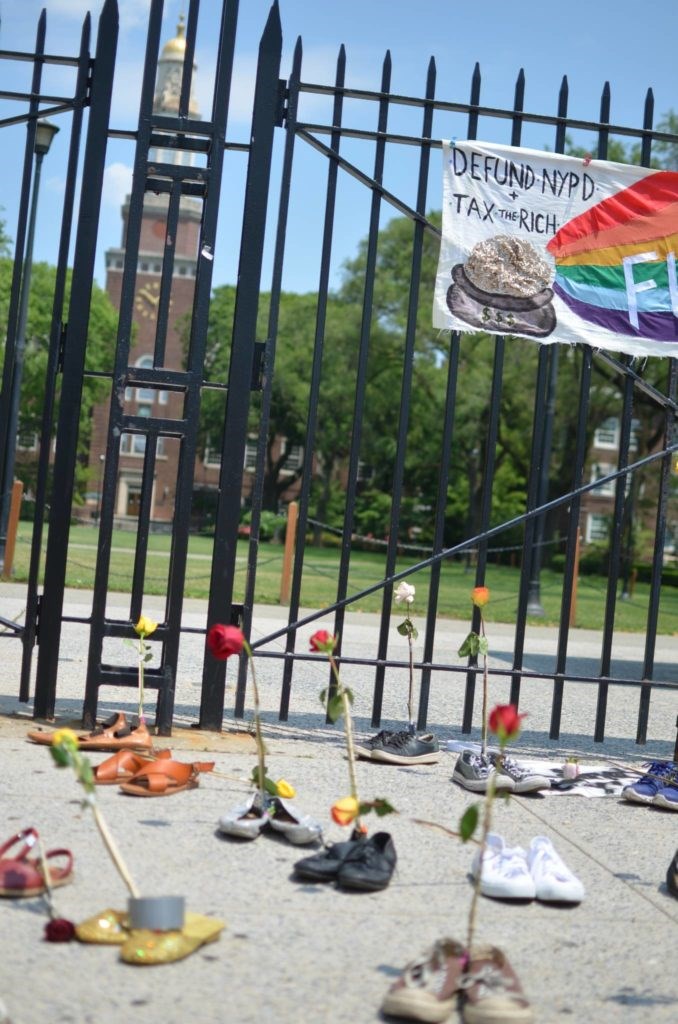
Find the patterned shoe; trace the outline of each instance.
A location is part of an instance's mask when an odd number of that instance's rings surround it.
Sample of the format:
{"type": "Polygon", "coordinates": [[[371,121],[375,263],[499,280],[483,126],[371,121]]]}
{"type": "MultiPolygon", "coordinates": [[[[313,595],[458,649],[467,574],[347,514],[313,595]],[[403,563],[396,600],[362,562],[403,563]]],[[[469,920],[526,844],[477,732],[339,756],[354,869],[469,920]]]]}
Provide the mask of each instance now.
{"type": "Polygon", "coordinates": [[[462,1017],[465,1024],[531,1024],[534,1020],[533,1012],[517,977],[504,953],[495,946],[485,946],[472,950],[468,967],[461,981],[463,999],[462,1017]]]}
{"type": "MultiPolygon", "coordinates": [[[[513,792],[517,794],[523,794],[550,789],[551,783],[550,778],[528,770],[511,757],[504,755],[501,760],[499,771],[500,776],[506,775],[513,780],[514,784],[513,792]]],[[[494,753],[488,755],[493,766],[497,767],[498,754],[494,753]]]]}
{"type": "Polygon", "coordinates": [[[453,772],[452,779],[466,789],[473,792],[487,792],[488,785],[490,778],[495,777],[495,791],[514,791],[515,783],[510,776],[498,773],[487,756],[476,753],[469,749],[465,749],[458,758],[453,772]]]}
{"type": "Polygon", "coordinates": [[[634,783],[627,786],[622,790],[622,798],[629,801],[646,804],[652,804],[659,792],[671,777],[675,775],[677,767],[673,762],[661,761],[651,761],[642,765],[648,772],[634,783]]]}
{"type": "Polygon", "coordinates": [[[445,1021],[454,1010],[462,972],[466,959],[464,946],[453,940],[445,938],[435,942],[423,957],[408,964],[400,977],[388,990],[382,1004],[383,1014],[436,1024],[445,1021]]]}

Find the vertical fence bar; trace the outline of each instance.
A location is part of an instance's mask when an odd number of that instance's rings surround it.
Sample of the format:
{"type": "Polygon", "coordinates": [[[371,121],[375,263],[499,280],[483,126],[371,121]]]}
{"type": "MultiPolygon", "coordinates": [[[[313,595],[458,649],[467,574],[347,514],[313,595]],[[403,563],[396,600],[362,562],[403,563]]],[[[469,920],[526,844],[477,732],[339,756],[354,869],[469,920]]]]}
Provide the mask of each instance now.
{"type": "Polygon", "coordinates": [[[91,15],[87,14],[82,25],[64,194],[48,352],[45,374],[45,390],[41,421],[40,444],[35,489],[35,507],[26,597],[25,629],[22,638],[23,646],[19,701],[29,701],[33,646],[36,641],[39,575],[42,558],[42,541],[44,525],[44,511],[47,493],[58,368],[62,341],[64,299],[72,225],[84,107],[87,101],[90,64],[91,15]]]}
{"type": "MultiPolygon", "coordinates": [[[[495,339],[495,349],[490,402],[483,474],[483,485],[478,533],[484,534],[490,526],[492,490],[496,461],[496,448],[498,439],[505,349],[505,338],[499,334],[495,339]]],[[[468,664],[462,720],[462,732],[469,733],[472,727],[477,665],[477,655],[471,655],[468,660],[468,664]]],[[[484,539],[478,543],[475,579],[475,586],[484,585],[487,562],[488,541],[484,539]]],[[[478,632],[480,625],[480,609],[473,605],[471,630],[478,632]]],[[[473,495],[469,493],[469,501],[473,502],[473,495]]]]}
{"type": "MultiPolygon", "coordinates": [[[[270,11],[260,44],[246,185],[237,291],[235,304],[227,399],[221,449],[222,453],[207,620],[208,629],[218,621],[231,621],[234,576],[254,347],[256,330],[274,130],[278,113],[278,88],[282,43],[282,35],[278,5],[274,3],[270,11]]],[[[200,723],[203,728],[218,730],[222,728],[225,682],[224,664],[208,658],[204,663],[200,715],[200,723]]]]}
{"type": "MultiPolygon", "coordinates": [[[[318,402],[322,364],[334,225],[338,171],[337,160],[331,160],[328,167],[323,232],[321,252],[313,359],[309,391],[306,430],[307,438],[301,489],[299,497],[299,514],[297,532],[298,541],[295,554],[289,609],[289,623],[298,620],[299,613],[306,530],[307,530],[313,456],[317,428],[318,402]]],[[[346,65],[346,50],[342,44],[339,51],[335,75],[335,86],[330,147],[333,154],[339,154],[343,111],[343,93],[346,65]]],[[[287,632],[279,714],[280,720],[288,720],[293,668],[293,653],[297,634],[292,628],[287,632]]]]}
{"type": "MultiPolygon", "coordinates": [[[[367,247],[361,325],[357,362],[353,418],[346,484],[346,495],[336,595],[338,601],[346,598],[354,528],[356,492],[362,433],[376,272],[381,195],[377,190],[372,190],[367,247]]],[[[378,131],[381,136],[387,131],[391,69],[391,56],[388,50],[382,65],[381,94],[378,116],[378,131]]],[[[376,142],[373,178],[378,184],[382,184],[385,150],[385,140],[379,137],[376,142]]],[[[340,606],[335,613],[334,634],[337,638],[336,659],[340,659],[346,608],[340,606]]],[[[384,590],[381,633],[385,630],[384,618],[390,607],[392,587],[387,585],[384,590]]],[[[331,670],[328,681],[328,702],[336,691],[336,681],[331,670]]]]}
{"type": "MultiPolygon", "coordinates": [[[[395,571],[398,547],[398,530],[402,496],[411,396],[424,234],[424,223],[416,220],[413,229],[412,254],[400,401],[400,412],[396,444],[396,457],[392,481],[392,495],[391,514],[384,575],[389,576],[395,571]]],[[[432,57],[428,67],[425,95],[428,102],[424,107],[420,154],[416,209],[421,216],[425,216],[430,154],[430,144],[433,116],[432,100],[435,94],[436,70],[435,63],[432,57]]],[[[372,726],[376,727],[380,724],[386,666],[382,663],[387,656],[393,586],[386,586],[383,593],[377,658],[379,662],[375,671],[372,712],[372,726]]],[[[433,604],[433,623],[437,602],[437,591],[429,587],[428,607],[433,604]]]]}
{"type": "Polygon", "coordinates": [[[98,224],[101,201],[114,68],[118,33],[118,12],[116,0],[105,0],[99,23],[96,52],[91,83],[91,102],[82,177],[86,184],[81,193],[72,278],[54,467],[54,477],[59,483],[53,490],[50,513],[41,622],[40,655],[38,660],[34,709],[34,717],[51,717],[54,713],[68,544],[87,338],[98,224]]]}
{"type": "MultiPolygon", "coordinates": [[[[636,743],[645,745],[647,738],[647,730],[654,669],[654,658],[660,599],[666,528],[666,513],[671,487],[672,455],[667,453],[662,461],[660,477],[659,499],[657,508],[651,582],[648,609],[642,680],[639,703],[636,743]]],[[[676,431],[676,415],[674,409],[666,408],[665,413],[664,446],[665,450],[674,443],[676,431]]],[[[678,360],[671,358],[669,362],[668,375],[668,394],[674,402],[678,391],[678,360]]]]}
{"type": "MultiPolygon", "coordinates": [[[[299,37],[295,46],[292,69],[287,87],[287,99],[284,117],[285,137],[270,299],[261,411],[252,502],[251,530],[248,548],[248,565],[243,612],[243,630],[248,637],[251,633],[258,555],[263,488],[271,410],[281,292],[288,218],[292,169],[296,134],[297,112],[303,48],[299,37]]],[[[244,713],[247,682],[247,658],[242,658],[239,663],[234,712],[235,717],[241,718],[244,713]]],[[[304,454],[304,479],[311,477],[313,453],[307,437],[304,454]]],[[[285,604],[290,598],[290,581],[288,576],[285,604]]],[[[294,530],[296,535],[297,502],[295,506],[294,530]]],[[[293,546],[289,551],[291,568],[293,546]]],[[[304,538],[299,537],[303,549],[304,538]]],[[[292,528],[288,519],[288,531],[292,528]]],[[[286,535],[286,555],[288,547],[286,535]]]]}

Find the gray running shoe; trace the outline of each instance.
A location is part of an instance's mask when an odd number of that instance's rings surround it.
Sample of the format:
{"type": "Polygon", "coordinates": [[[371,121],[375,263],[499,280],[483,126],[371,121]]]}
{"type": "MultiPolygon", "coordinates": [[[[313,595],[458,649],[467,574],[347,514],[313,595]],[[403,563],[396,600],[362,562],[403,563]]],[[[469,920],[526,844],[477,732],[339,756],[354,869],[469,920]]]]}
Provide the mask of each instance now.
{"type": "Polygon", "coordinates": [[[439,758],[439,747],[437,739],[431,734],[425,734],[413,735],[406,731],[402,731],[392,734],[380,744],[373,747],[370,760],[379,762],[400,765],[428,764],[437,762],[439,758]]]}
{"type": "Polygon", "coordinates": [[[466,749],[460,755],[457,761],[451,779],[472,792],[486,793],[491,776],[495,779],[495,791],[514,791],[515,782],[509,775],[498,774],[489,758],[485,755],[466,749]]]}
{"type": "MultiPolygon", "coordinates": [[[[523,794],[551,788],[551,782],[549,778],[536,772],[531,772],[512,758],[504,755],[499,770],[501,776],[505,775],[513,779],[514,783],[513,791],[517,794],[523,794]]],[[[492,753],[488,757],[495,768],[499,757],[498,753],[492,753]]]]}

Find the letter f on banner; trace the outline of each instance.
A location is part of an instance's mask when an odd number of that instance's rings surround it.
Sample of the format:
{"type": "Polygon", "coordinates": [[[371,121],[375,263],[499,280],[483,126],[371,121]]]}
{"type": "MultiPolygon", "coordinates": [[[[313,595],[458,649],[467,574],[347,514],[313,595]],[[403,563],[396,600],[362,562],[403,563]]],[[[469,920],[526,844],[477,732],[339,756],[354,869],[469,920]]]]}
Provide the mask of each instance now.
{"type": "Polygon", "coordinates": [[[637,263],[646,262],[657,260],[657,254],[653,251],[628,256],[622,258],[627,296],[629,319],[633,327],[639,330],[639,324],[637,300],[637,294],[657,287],[656,282],[652,279],[637,283],[633,280],[633,265],[637,263]]]}

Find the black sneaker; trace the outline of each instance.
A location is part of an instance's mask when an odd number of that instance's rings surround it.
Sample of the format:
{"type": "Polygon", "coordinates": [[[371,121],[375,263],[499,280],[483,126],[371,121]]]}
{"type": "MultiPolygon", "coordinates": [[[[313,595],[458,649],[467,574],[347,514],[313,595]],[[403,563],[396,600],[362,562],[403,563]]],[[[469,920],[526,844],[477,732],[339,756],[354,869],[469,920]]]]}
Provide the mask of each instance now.
{"type": "Polygon", "coordinates": [[[395,847],[390,833],[378,832],[368,839],[357,842],[340,863],[337,878],[340,887],[366,891],[375,891],[385,889],[390,882],[397,860],[395,847]]]}
{"type": "Polygon", "coordinates": [[[668,890],[674,897],[678,898],[678,849],[676,851],[667,872],[666,881],[668,890]]]}
{"type": "Polygon", "coordinates": [[[373,737],[360,741],[354,744],[354,748],[357,755],[366,759],[371,759],[373,750],[382,746],[389,741],[389,739],[395,735],[400,735],[391,731],[383,730],[373,737]]]}
{"type": "Polygon", "coordinates": [[[436,737],[431,734],[414,735],[405,730],[391,734],[386,740],[372,748],[371,760],[385,763],[406,765],[436,763],[439,759],[439,746],[436,737]]]}
{"type": "Polygon", "coordinates": [[[329,846],[322,852],[304,858],[294,864],[294,873],[300,878],[315,881],[333,881],[337,877],[339,870],[345,859],[356,847],[366,842],[365,837],[333,844],[329,846]]]}

